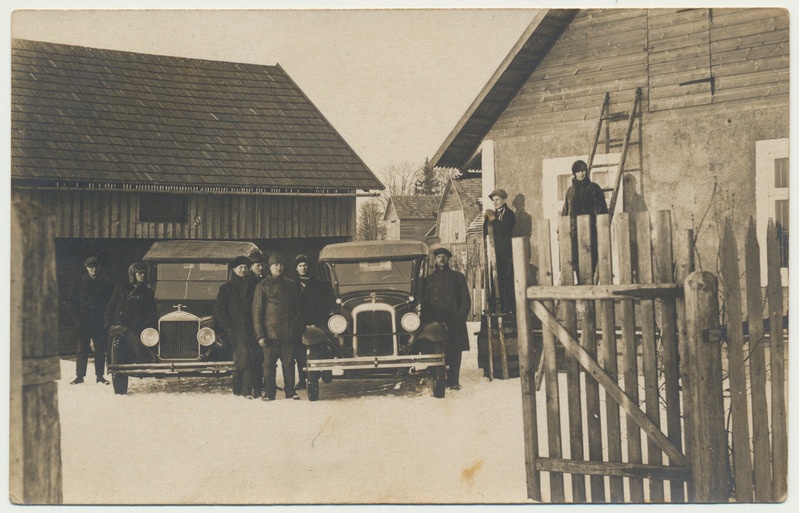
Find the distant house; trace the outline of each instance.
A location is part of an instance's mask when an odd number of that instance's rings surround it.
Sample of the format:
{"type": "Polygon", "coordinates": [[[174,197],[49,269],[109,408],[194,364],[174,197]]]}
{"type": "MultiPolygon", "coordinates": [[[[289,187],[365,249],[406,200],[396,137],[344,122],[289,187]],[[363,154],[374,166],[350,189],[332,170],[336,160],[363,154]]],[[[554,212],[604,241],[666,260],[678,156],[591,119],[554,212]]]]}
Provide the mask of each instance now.
{"type": "Polygon", "coordinates": [[[450,177],[445,185],[438,211],[438,217],[436,227],[436,234],[441,245],[447,247],[453,254],[452,267],[462,270],[479,265],[480,261],[480,245],[482,238],[482,207],[480,198],[482,188],[480,175],[466,174],[461,178],[450,177]],[[480,226],[475,234],[474,227],[470,233],[470,227],[476,223],[480,226]],[[471,247],[477,242],[477,247],[471,247]]]}
{"type": "MultiPolygon", "coordinates": [[[[762,235],[769,217],[774,218],[782,235],[784,283],[788,280],[789,18],[787,10],[771,8],[695,9],[548,9],[540,11],[432,158],[431,166],[483,170],[483,199],[494,186],[507,189],[511,206],[528,208],[531,218],[550,218],[556,224],[571,176],[570,165],[575,159],[586,159],[592,148],[604,95],[609,92],[611,112],[630,111],[637,88],[641,88],[641,114],[635,123],[618,212],[672,210],[674,227],[695,229],[697,261],[706,266],[715,265],[721,221],[731,215],[740,242],[748,219],[753,216],[762,235]]],[[[618,157],[619,145],[611,140],[599,150],[602,158],[618,157]]],[[[592,179],[607,186],[613,170],[593,173],[592,179]]],[[[557,254],[557,237],[552,226],[553,253],[557,254]]],[[[532,256],[537,260],[537,249],[533,243],[532,256]]]]}
{"type": "MultiPolygon", "coordinates": [[[[56,220],[56,261],[61,299],[65,299],[87,256],[100,255],[113,280],[127,279],[127,265],[142,257],[153,241],[166,239],[243,240],[255,242],[264,252],[279,251],[288,259],[301,252],[314,258],[325,244],[352,239],[355,233],[356,191],[382,189],[382,184],[281,67],[142,54],[15,39],[12,43],[11,186],[12,200],[35,200],[52,210],[56,220]]],[[[72,350],[72,341],[65,335],[64,340],[72,350]]]]}
{"type": "Polygon", "coordinates": [[[440,201],[440,196],[424,195],[394,195],[389,198],[383,218],[386,228],[386,239],[391,240],[413,240],[426,241],[429,233],[436,224],[436,214],[440,201]]]}

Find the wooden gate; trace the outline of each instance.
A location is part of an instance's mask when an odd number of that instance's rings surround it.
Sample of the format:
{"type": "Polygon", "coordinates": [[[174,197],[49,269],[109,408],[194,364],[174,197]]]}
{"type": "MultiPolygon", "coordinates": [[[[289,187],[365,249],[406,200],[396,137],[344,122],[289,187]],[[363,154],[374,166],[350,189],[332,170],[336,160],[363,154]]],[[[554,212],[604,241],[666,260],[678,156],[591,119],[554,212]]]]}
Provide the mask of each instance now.
{"type": "MultiPolygon", "coordinates": [[[[590,217],[578,217],[578,260],[573,267],[570,236],[560,236],[560,285],[553,286],[549,222],[543,219],[537,228],[539,285],[528,287],[528,240],[517,238],[513,243],[528,494],[531,499],[549,502],[723,502],[729,499],[734,485],[737,499],[751,501],[751,482],[735,483],[730,468],[743,475],[750,468],[730,461],[724,420],[725,402],[732,402],[733,418],[746,418],[736,386],[743,374],[731,368],[741,364],[740,338],[728,341],[729,377],[723,376],[719,327],[718,286],[714,274],[693,271],[693,235],[689,230],[672,234],[670,212],[659,211],[652,227],[648,213],[615,215],[612,225],[616,251],[612,251],[610,216],[597,216],[596,260],[592,261],[590,217]],[[543,326],[543,376],[546,403],[537,408],[531,313],[539,318],[543,326]],[[731,400],[725,398],[724,389],[732,389],[731,400]],[[541,493],[548,480],[547,497],[541,493]]],[[[740,451],[748,452],[749,440],[736,432],[735,439],[740,451]]],[[[785,383],[778,368],[770,371],[778,389],[785,383]]],[[[560,219],[559,234],[570,233],[569,218],[560,219]]],[[[778,403],[773,418],[781,418],[778,403]]],[[[774,340],[781,350],[781,335],[774,340]]]]}

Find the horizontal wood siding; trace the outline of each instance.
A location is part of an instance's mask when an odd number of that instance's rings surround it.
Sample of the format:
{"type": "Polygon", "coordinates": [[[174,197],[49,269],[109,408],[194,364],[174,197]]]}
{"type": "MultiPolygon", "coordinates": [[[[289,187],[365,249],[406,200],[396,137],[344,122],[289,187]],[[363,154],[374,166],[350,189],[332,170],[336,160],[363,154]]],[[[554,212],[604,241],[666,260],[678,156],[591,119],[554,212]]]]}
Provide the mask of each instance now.
{"type": "Polygon", "coordinates": [[[59,238],[186,239],[248,239],[328,237],[354,237],[355,217],[355,197],[334,197],[217,195],[192,195],[188,201],[188,223],[139,223],[139,195],[135,192],[101,191],[68,191],[25,189],[12,189],[12,199],[35,201],[40,203],[55,215],[55,236],[59,238]]]}
{"type": "Polygon", "coordinates": [[[705,107],[718,103],[735,102],[750,109],[752,101],[787,102],[789,87],[789,18],[786,10],[774,8],[732,9],[705,9],[601,9],[580,11],[502,114],[487,137],[494,139],[585,130],[586,123],[596,123],[604,93],[611,92],[612,111],[629,109],[636,87],[643,87],[644,112],[657,113],[704,111],[705,107]]]}

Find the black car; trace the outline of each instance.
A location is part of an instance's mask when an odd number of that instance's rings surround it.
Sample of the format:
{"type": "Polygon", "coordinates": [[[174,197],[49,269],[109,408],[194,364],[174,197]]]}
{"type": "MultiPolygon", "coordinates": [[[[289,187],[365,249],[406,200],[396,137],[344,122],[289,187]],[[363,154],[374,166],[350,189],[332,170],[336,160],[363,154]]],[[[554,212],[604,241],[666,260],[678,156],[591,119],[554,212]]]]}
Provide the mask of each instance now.
{"type": "Polygon", "coordinates": [[[439,322],[420,326],[420,299],[422,282],[427,272],[428,246],[422,242],[410,241],[366,241],[327,245],[321,252],[319,260],[323,267],[324,278],[330,283],[335,295],[338,312],[329,318],[326,330],[312,327],[306,328],[303,338],[308,354],[308,396],[311,401],[319,399],[319,381],[329,382],[334,375],[349,378],[401,375],[423,375],[431,380],[434,397],[445,397],[445,373],[444,350],[447,330],[439,322]]]}
{"type": "Polygon", "coordinates": [[[213,309],[220,286],[228,280],[230,275],[229,262],[239,256],[246,256],[258,248],[254,243],[227,241],[155,241],[143,259],[149,268],[159,317],[157,329],[147,327],[139,336],[139,344],[129,348],[125,337],[112,337],[109,346],[108,370],[111,374],[114,391],[118,394],[127,394],[129,377],[222,376],[230,374],[235,368],[232,349],[215,330],[213,309]]]}

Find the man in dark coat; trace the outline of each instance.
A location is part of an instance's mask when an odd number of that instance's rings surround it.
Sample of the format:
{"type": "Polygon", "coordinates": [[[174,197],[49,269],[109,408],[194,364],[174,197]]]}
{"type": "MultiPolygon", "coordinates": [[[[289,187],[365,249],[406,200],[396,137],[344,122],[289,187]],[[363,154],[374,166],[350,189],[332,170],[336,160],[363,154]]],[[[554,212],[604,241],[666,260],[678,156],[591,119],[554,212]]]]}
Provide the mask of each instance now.
{"type": "Polygon", "coordinates": [[[492,226],[494,238],[494,247],[496,258],[499,292],[502,309],[504,313],[511,313],[515,310],[514,278],[512,258],[512,239],[516,221],[515,213],[509,208],[506,202],[508,196],[506,191],[502,189],[495,189],[489,196],[493,203],[495,209],[486,211],[483,231],[484,237],[488,234],[488,226],[492,226]]]}
{"type": "Polygon", "coordinates": [[[254,333],[259,345],[263,348],[264,358],[263,368],[264,376],[264,400],[270,401],[275,399],[276,389],[276,361],[280,358],[283,375],[285,397],[291,399],[299,399],[295,392],[294,355],[294,340],[300,336],[297,308],[297,292],[295,283],[284,276],[285,261],[279,253],[273,253],[268,260],[270,274],[259,283],[255,290],[252,307],[254,333]]]}
{"type": "Polygon", "coordinates": [[[234,351],[236,367],[233,378],[233,393],[250,399],[260,397],[262,389],[262,370],[263,354],[255,339],[252,320],[252,302],[255,285],[247,276],[251,263],[247,257],[239,256],[231,262],[231,280],[219,287],[214,313],[217,326],[225,340],[230,343],[234,351]]]}
{"type": "Polygon", "coordinates": [[[591,181],[587,164],[581,160],[576,160],[572,166],[573,181],[566,194],[562,215],[570,217],[570,233],[572,245],[572,265],[577,274],[580,283],[587,283],[591,281],[591,277],[580,277],[579,273],[577,229],[577,216],[584,215],[590,215],[590,227],[592,270],[596,267],[598,261],[597,238],[596,215],[608,213],[608,209],[602,189],[599,185],[591,181]]]}
{"type": "Polygon", "coordinates": [[[104,377],[107,336],[104,316],[106,307],[113,293],[114,287],[108,278],[98,272],[99,260],[93,256],[85,259],[84,266],[86,270],[71,295],[70,302],[74,306],[78,337],[78,347],[76,357],[76,377],[70,384],[78,384],[83,383],[86,374],[91,343],[94,343],[94,364],[97,383],[109,384],[104,377]]]}
{"type": "Polygon", "coordinates": [[[465,276],[449,267],[450,251],[443,247],[434,250],[435,270],[424,280],[421,301],[421,315],[423,323],[440,322],[447,326],[448,338],[445,350],[445,362],[448,367],[446,382],[448,389],[460,390],[459,374],[462,358],[462,351],[469,350],[469,342],[466,322],[471,306],[471,297],[467,284],[465,276]]]}
{"type": "MultiPolygon", "coordinates": [[[[297,274],[298,311],[299,325],[301,333],[308,326],[325,327],[333,306],[333,299],[332,292],[326,283],[310,274],[310,259],[303,253],[294,258],[295,269],[297,274]]],[[[295,358],[297,363],[298,379],[297,389],[305,389],[307,382],[307,373],[305,369],[307,362],[306,348],[299,337],[295,342],[295,358]]]]}
{"type": "Polygon", "coordinates": [[[125,352],[130,351],[140,351],[142,347],[140,343],[140,334],[146,328],[157,326],[157,310],[153,291],[147,283],[148,268],[144,262],[137,262],[128,267],[129,283],[117,285],[105,311],[105,324],[109,331],[109,340],[113,341],[117,337],[123,336],[127,340],[126,346],[117,348],[120,353],[121,360],[125,360],[125,352]]]}

